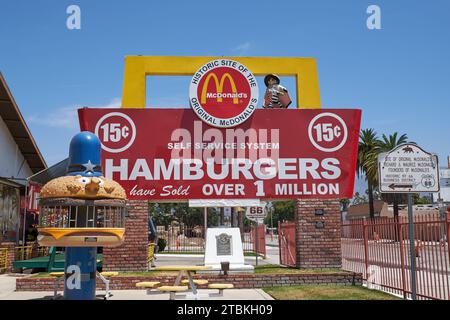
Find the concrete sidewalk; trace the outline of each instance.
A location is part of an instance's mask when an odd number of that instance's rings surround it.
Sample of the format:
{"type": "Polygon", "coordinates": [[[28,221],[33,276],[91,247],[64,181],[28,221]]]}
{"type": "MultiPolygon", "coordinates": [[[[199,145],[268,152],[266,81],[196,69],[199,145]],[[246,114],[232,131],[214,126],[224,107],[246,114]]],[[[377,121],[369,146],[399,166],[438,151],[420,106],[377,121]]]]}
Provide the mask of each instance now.
{"type": "MultiPolygon", "coordinates": [[[[224,293],[222,297],[209,297],[208,293],[217,293],[219,290],[205,289],[198,290],[199,295],[198,300],[273,300],[273,298],[261,289],[232,289],[224,290],[224,293]]],[[[169,300],[169,293],[160,293],[148,295],[146,294],[146,290],[111,290],[112,296],[107,300],[169,300]]],[[[17,292],[9,292],[0,296],[0,300],[51,300],[53,297],[53,292],[41,292],[43,291],[34,292],[26,291],[22,292],[17,292]]],[[[191,292],[177,294],[177,300],[195,300],[195,298],[191,292]],[[185,297],[179,297],[185,294],[185,297]]],[[[97,299],[102,300],[105,293],[105,291],[98,290],[97,293],[97,299]]],[[[63,299],[59,295],[58,300],[63,299]]]]}
{"type": "MultiPolygon", "coordinates": [[[[53,299],[53,292],[45,291],[21,291],[19,292],[15,291],[16,287],[16,278],[25,276],[26,275],[12,274],[0,275],[0,300],[49,300],[53,299]]],[[[207,289],[199,289],[198,291],[199,295],[198,300],[273,300],[273,298],[261,289],[225,289],[222,297],[208,297],[209,293],[217,293],[219,290],[207,289]]],[[[146,290],[110,290],[113,295],[109,300],[169,300],[169,293],[158,293],[150,295],[146,295],[146,290]]],[[[191,291],[184,293],[176,294],[179,296],[184,294],[187,297],[181,298],[183,297],[176,298],[182,300],[196,300],[191,291]]],[[[103,290],[97,290],[97,299],[103,300],[105,293],[103,290]]],[[[58,293],[63,294],[60,290],[58,293]]],[[[61,295],[58,299],[62,299],[61,295]]]]}
{"type": "Polygon", "coordinates": [[[16,287],[16,278],[14,275],[6,274],[1,274],[0,277],[0,300],[3,299],[15,291],[16,287]]]}

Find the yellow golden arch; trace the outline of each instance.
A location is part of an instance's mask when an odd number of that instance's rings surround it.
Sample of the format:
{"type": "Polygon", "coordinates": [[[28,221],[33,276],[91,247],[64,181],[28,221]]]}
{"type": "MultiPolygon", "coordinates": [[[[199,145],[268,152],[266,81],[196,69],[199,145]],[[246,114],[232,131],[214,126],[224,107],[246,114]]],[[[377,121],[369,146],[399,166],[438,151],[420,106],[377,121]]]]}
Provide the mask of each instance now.
{"type": "Polygon", "coordinates": [[[202,56],[193,57],[179,56],[127,56],[125,59],[125,71],[123,87],[122,104],[122,108],[145,108],[146,100],[146,77],[150,75],[155,76],[180,76],[193,75],[198,69],[202,65],[210,61],[218,59],[228,59],[237,61],[245,65],[251,72],[257,76],[263,76],[272,73],[282,76],[294,76],[296,80],[297,108],[305,109],[320,108],[321,106],[316,61],[314,58],[263,57],[224,57],[202,56]]]}
{"type": "MultiPolygon", "coordinates": [[[[236,86],[234,81],[230,74],[228,73],[223,74],[219,83],[219,80],[217,76],[214,72],[211,72],[206,78],[203,87],[201,95],[201,102],[202,104],[206,103],[207,94],[207,90],[210,79],[213,78],[214,82],[215,82],[216,90],[218,94],[223,92],[223,88],[225,80],[228,79],[230,83],[232,92],[235,93],[237,92],[236,86]]],[[[234,96],[233,100],[233,104],[238,104],[238,98],[234,96]]],[[[218,102],[222,102],[222,97],[218,95],[217,100],[218,102]]]]}

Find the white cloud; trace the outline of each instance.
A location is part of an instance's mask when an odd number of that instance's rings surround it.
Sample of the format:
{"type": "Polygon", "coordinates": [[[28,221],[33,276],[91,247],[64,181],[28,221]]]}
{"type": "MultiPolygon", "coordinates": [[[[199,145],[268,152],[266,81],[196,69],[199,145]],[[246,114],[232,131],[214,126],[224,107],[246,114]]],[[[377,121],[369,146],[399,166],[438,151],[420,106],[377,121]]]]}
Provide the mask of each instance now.
{"type": "Polygon", "coordinates": [[[78,118],[76,112],[77,107],[64,107],[56,110],[53,113],[41,116],[33,115],[29,117],[28,122],[31,123],[52,127],[64,128],[68,128],[73,129],[78,127],[78,118]]]}
{"type": "MultiPolygon", "coordinates": [[[[56,128],[78,129],[79,125],[77,111],[81,106],[78,104],[73,106],[63,107],[59,108],[52,112],[52,113],[41,116],[33,115],[28,118],[29,123],[56,128]]],[[[108,103],[104,105],[94,106],[90,106],[90,108],[119,108],[121,105],[121,99],[115,98],[108,103]]]]}
{"type": "Polygon", "coordinates": [[[250,42],[245,42],[233,48],[232,51],[236,53],[236,55],[240,56],[243,55],[247,54],[247,53],[251,47],[251,46],[250,42]]]}
{"type": "Polygon", "coordinates": [[[95,106],[91,106],[91,108],[120,108],[121,106],[121,99],[119,98],[113,98],[109,103],[105,105],[95,106]]]}

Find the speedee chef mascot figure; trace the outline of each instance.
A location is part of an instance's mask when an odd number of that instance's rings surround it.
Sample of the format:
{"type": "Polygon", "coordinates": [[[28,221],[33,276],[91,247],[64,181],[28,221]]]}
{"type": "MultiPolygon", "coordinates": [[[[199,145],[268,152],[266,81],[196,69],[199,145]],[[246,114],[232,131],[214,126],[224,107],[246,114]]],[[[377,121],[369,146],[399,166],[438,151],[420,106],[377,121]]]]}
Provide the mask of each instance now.
{"type": "Polygon", "coordinates": [[[269,74],[264,77],[264,82],[267,88],[265,93],[264,100],[263,108],[288,108],[292,101],[289,96],[288,92],[286,88],[280,85],[280,79],[277,75],[273,74],[269,74]]]}
{"type": "Polygon", "coordinates": [[[56,178],[48,182],[41,190],[41,212],[38,230],[38,242],[43,246],[66,247],[65,254],[65,275],[64,298],[70,300],[91,300],[95,299],[97,269],[97,247],[115,247],[123,244],[125,231],[124,224],[126,205],[126,195],[124,189],[115,181],[105,178],[102,174],[100,157],[101,145],[98,137],[90,132],[81,132],[73,137],[70,144],[69,163],[66,176],[56,178]]]}

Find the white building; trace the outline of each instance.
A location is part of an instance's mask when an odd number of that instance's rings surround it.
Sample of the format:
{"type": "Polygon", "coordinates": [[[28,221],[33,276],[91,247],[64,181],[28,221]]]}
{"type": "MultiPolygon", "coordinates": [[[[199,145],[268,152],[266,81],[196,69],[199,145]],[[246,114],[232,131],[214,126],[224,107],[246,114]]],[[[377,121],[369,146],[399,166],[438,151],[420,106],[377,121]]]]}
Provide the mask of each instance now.
{"type": "Polygon", "coordinates": [[[447,167],[440,167],[439,169],[440,183],[440,192],[438,193],[434,193],[433,196],[433,202],[437,202],[439,200],[437,199],[442,199],[444,203],[449,204],[450,204],[450,155],[447,159],[447,167]]]}
{"type": "Polygon", "coordinates": [[[0,74],[0,243],[3,241],[18,241],[21,213],[21,206],[24,202],[20,200],[25,194],[25,190],[26,178],[46,168],[46,164],[23,118],[1,73],[0,74]]]}

